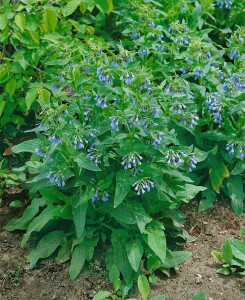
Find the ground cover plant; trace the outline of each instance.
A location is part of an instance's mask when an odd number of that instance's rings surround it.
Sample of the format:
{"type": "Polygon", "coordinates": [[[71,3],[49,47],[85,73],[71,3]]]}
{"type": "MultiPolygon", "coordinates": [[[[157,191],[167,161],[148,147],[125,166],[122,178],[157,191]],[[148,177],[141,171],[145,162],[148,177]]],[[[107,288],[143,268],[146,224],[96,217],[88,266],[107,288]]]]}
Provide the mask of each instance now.
{"type": "Polygon", "coordinates": [[[177,269],[179,264],[189,257],[190,253],[182,251],[174,251],[174,243],[190,239],[183,227],[184,215],[179,209],[182,203],[188,203],[201,191],[199,210],[203,211],[213,204],[219,194],[230,199],[233,210],[239,216],[243,214],[245,137],[244,96],[245,83],[244,66],[244,44],[245,32],[241,15],[245,9],[239,1],[178,1],[167,3],[152,1],[131,1],[127,2],[95,1],[91,4],[85,1],[76,1],[44,3],[36,13],[35,6],[23,0],[18,3],[6,1],[0,22],[7,46],[2,51],[5,71],[2,81],[5,85],[2,104],[3,126],[11,120],[12,113],[23,101],[26,113],[33,104],[33,110],[39,110],[37,117],[36,138],[13,147],[14,153],[31,152],[33,157],[17,172],[27,171],[26,185],[30,190],[30,204],[20,219],[13,219],[6,226],[7,230],[26,230],[22,242],[24,248],[34,235],[36,243],[30,253],[29,259],[31,268],[35,267],[41,260],[55,253],[61,264],[71,259],[70,276],[72,280],[78,276],[86,261],[92,260],[96,246],[105,250],[109,279],[118,295],[125,297],[136,281],[143,299],[147,299],[149,292],[149,282],[154,283],[157,279],[154,271],[159,270],[169,276],[172,268],[177,269]],[[15,30],[19,32],[11,39],[13,47],[9,50],[8,19],[15,18],[15,30]],[[37,18],[39,23],[33,21],[40,32],[40,37],[34,39],[36,31],[25,25],[37,18]],[[24,69],[23,57],[39,57],[33,72],[33,62],[29,61],[24,69]],[[27,81],[24,85],[20,69],[34,82],[27,81]],[[26,35],[26,48],[19,49],[19,44],[26,35]],[[22,102],[12,101],[14,95],[21,95],[22,102]],[[15,75],[5,68],[17,68],[15,75]],[[16,35],[20,40],[14,44],[16,35]],[[7,52],[11,58],[3,56],[7,52]]]}

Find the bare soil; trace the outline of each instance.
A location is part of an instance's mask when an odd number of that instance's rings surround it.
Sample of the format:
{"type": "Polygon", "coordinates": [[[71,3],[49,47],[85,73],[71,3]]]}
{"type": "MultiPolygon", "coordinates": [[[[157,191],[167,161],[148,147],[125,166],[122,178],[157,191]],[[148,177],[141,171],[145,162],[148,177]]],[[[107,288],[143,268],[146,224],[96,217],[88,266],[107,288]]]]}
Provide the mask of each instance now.
{"type": "MultiPolygon", "coordinates": [[[[218,266],[210,254],[212,250],[219,250],[225,238],[230,237],[239,237],[239,231],[240,227],[245,226],[245,218],[238,219],[231,210],[228,205],[219,203],[215,205],[205,213],[197,213],[195,202],[184,209],[187,216],[186,228],[191,235],[199,237],[196,241],[185,245],[185,249],[193,253],[192,257],[181,265],[179,272],[168,278],[161,276],[156,284],[151,285],[151,295],[156,295],[162,293],[166,295],[167,300],[187,300],[200,291],[205,291],[208,300],[240,300],[245,299],[245,278],[233,275],[228,277],[222,276],[216,273],[218,266]]],[[[80,277],[76,281],[70,282],[68,274],[69,264],[58,265],[54,260],[46,260],[42,266],[38,269],[30,270],[27,262],[28,250],[20,248],[20,243],[23,233],[19,232],[10,233],[1,229],[8,221],[8,220],[21,214],[20,209],[6,207],[0,207],[0,300],[50,300],[54,299],[63,300],[84,300],[91,299],[98,290],[111,290],[111,287],[107,280],[107,273],[102,261],[96,260],[85,268],[80,277]]],[[[140,298],[140,296],[134,295],[134,297],[140,298]]]]}

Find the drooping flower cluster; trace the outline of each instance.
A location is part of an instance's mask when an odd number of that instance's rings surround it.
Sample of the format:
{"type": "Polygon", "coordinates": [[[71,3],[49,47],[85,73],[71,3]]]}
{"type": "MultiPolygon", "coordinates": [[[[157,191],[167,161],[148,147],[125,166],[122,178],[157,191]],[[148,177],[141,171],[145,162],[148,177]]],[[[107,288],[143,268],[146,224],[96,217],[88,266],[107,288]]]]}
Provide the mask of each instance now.
{"type": "Polygon", "coordinates": [[[180,151],[176,151],[170,150],[167,152],[167,154],[165,158],[168,165],[176,167],[184,163],[184,161],[183,157],[185,157],[184,153],[180,151]]]}
{"type": "Polygon", "coordinates": [[[245,89],[245,78],[240,75],[236,73],[233,73],[230,78],[226,78],[223,84],[223,89],[226,91],[233,92],[239,90],[241,92],[243,92],[245,89]]]}
{"type": "Polygon", "coordinates": [[[133,184],[132,185],[133,188],[137,194],[138,195],[145,194],[145,192],[150,192],[151,189],[154,188],[154,182],[148,179],[140,179],[140,180],[136,182],[133,184]]]}
{"type": "Polygon", "coordinates": [[[135,79],[135,77],[133,73],[131,72],[125,72],[127,73],[123,75],[119,78],[127,85],[130,83],[132,83],[135,79]]]}
{"type": "Polygon", "coordinates": [[[122,159],[122,163],[121,163],[124,167],[124,169],[127,169],[136,168],[136,167],[141,165],[142,164],[142,160],[143,160],[142,156],[136,153],[130,153],[132,154],[125,155],[122,159]]]}
{"type": "Polygon", "coordinates": [[[97,190],[94,195],[93,195],[91,199],[93,203],[94,202],[97,200],[101,200],[105,202],[107,202],[109,199],[109,194],[107,192],[103,191],[101,191],[97,190]]]}
{"type": "Polygon", "coordinates": [[[192,172],[194,168],[195,169],[196,168],[197,160],[193,153],[191,153],[187,161],[188,167],[188,172],[192,172]]]}
{"type": "Polygon", "coordinates": [[[88,144],[88,141],[85,139],[83,139],[79,137],[75,137],[73,144],[74,145],[73,148],[76,149],[80,150],[85,148],[85,145],[83,144],[88,144]]]}
{"type": "Polygon", "coordinates": [[[195,79],[200,78],[198,77],[203,77],[205,74],[205,70],[201,67],[199,66],[193,70],[193,74],[195,79]]]}
{"type": "Polygon", "coordinates": [[[216,1],[216,5],[217,5],[219,9],[222,9],[223,7],[229,10],[232,9],[233,1],[234,0],[218,0],[216,1]]]}
{"type": "Polygon", "coordinates": [[[102,95],[103,94],[97,94],[95,97],[96,104],[97,106],[102,108],[103,109],[107,107],[107,97],[102,95]]]}
{"type": "Polygon", "coordinates": [[[108,84],[112,85],[113,83],[114,78],[113,76],[109,76],[108,73],[102,70],[102,67],[99,67],[97,70],[97,75],[99,82],[106,84],[108,84]]]}
{"type": "Polygon", "coordinates": [[[64,187],[65,185],[65,175],[64,177],[63,173],[59,172],[55,173],[56,172],[53,171],[49,172],[49,173],[47,177],[52,184],[55,183],[59,186],[57,187],[64,187]]]}
{"type": "Polygon", "coordinates": [[[236,153],[234,152],[238,153],[241,159],[245,159],[245,145],[242,143],[237,143],[231,142],[226,144],[226,149],[229,155],[233,156],[236,153]]]}
{"type": "Polygon", "coordinates": [[[192,113],[188,114],[188,113],[184,115],[181,121],[181,124],[185,125],[189,127],[191,129],[195,126],[197,125],[197,120],[198,122],[199,118],[196,114],[192,113]]]}
{"type": "Polygon", "coordinates": [[[88,158],[92,161],[98,166],[98,165],[100,162],[100,160],[101,154],[99,153],[98,152],[95,148],[95,144],[93,143],[87,151],[88,154],[87,155],[88,158]]]}
{"type": "Polygon", "coordinates": [[[57,144],[62,141],[62,138],[58,138],[54,135],[50,136],[48,139],[51,143],[56,144],[57,144]]]}
{"type": "Polygon", "coordinates": [[[220,100],[220,94],[216,92],[210,94],[205,102],[208,106],[208,111],[210,112],[214,119],[214,122],[220,124],[222,123],[222,104],[220,100]]]}
{"type": "Polygon", "coordinates": [[[116,130],[114,131],[119,131],[119,118],[115,116],[112,116],[108,118],[111,120],[111,125],[112,129],[116,130]]]}
{"type": "Polygon", "coordinates": [[[152,144],[155,146],[159,146],[160,145],[162,140],[162,135],[163,137],[164,133],[160,131],[158,131],[155,135],[154,140],[152,144]]]}
{"type": "Polygon", "coordinates": [[[226,145],[226,149],[228,152],[228,154],[233,156],[235,152],[234,146],[235,148],[235,143],[227,143],[226,145]]]}
{"type": "Polygon", "coordinates": [[[182,115],[184,110],[186,109],[186,105],[183,104],[178,102],[178,103],[173,104],[170,108],[170,111],[174,113],[172,114],[175,114],[182,115]]]}

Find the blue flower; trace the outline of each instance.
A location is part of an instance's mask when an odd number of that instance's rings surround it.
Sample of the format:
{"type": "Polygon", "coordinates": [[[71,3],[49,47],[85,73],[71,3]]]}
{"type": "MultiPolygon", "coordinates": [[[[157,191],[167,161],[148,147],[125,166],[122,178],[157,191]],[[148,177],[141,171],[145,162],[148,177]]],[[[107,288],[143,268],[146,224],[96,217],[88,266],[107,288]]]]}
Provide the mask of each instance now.
{"type": "Polygon", "coordinates": [[[60,172],[56,173],[53,171],[49,172],[49,173],[47,177],[52,184],[55,183],[59,186],[57,187],[64,187],[65,185],[65,178],[63,174],[63,173],[60,172]]]}
{"type": "Polygon", "coordinates": [[[204,69],[199,66],[200,67],[195,68],[193,71],[194,78],[197,79],[198,77],[202,77],[206,74],[205,73],[204,69]]]}
{"type": "Polygon", "coordinates": [[[153,181],[146,179],[142,179],[138,181],[133,184],[132,185],[133,188],[137,194],[138,195],[145,194],[145,192],[150,192],[151,189],[155,186],[153,181]]]}
{"type": "Polygon", "coordinates": [[[235,152],[234,146],[235,148],[235,143],[227,143],[226,146],[226,150],[227,150],[229,155],[233,156],[235,152]]]}
{"type": "Polygon", "coordinates": [[[229,10],[231,9],[233,4],[233,0],[217,0],[216,4],[220,10],[221,9],[224,7],[229,10]]]}
{"type": "Polygon", "coordinates": [[[125,72],[127,73],[123,75],[119,78],[127,85],[130,83],[132,83],[135,79],[135,77],[133,73],[131,72],[125,72]]]}
{"type": "Polygon", "coordinates": [[[116,130],[114,131],[119,131],[119,122],[118,117],[112,116],[108,118],[111,120],[111,125],[112,129],[116,130]]]}
{"type": "Polygon", "coordinates": [[[185,154],[184,153],[180,151],[176,152],[172,150],[169,150],[167,153],[166,157],[165,158],[168,165],[177,167],[178,166],[183,163],[184,163],[184,161],[182,157],[182,156],[185,157],[185,154]]]}
{"type": "Polygon", "coordinates": [[[127,169],[136,168],[136,167],[141,165],[142,163],[142,159],[143,159],[141,155],[134,153],[130,153],[132,154],[125,155],[122,159],[122,163],[121,163],[124,167],[124,169],[127,169]]]}

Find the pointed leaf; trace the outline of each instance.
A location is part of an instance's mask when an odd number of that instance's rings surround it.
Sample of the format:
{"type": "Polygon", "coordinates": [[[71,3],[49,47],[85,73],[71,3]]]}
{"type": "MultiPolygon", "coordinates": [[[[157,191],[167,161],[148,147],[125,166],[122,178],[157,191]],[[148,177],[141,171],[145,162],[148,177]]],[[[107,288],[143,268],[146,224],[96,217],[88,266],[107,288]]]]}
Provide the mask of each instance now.
{"type": "Polygon", "coordinates": [[[138,240],[134,240],[136,241],[130,241],[126,242],[125,246],[129,262],[130,262],[131,266],[135,272],[138,272],[140,265],[141,259],[144,252],[144,250],[140,241],[138,240]]]}
{"type": "Polygon", "coordinates": [[[116,188],[114,202],[114,208],[115,208],[122,202],[129,192],[131,188],[131,184],[132,184],[134,180],[130,175],[130,174],[129,170],[121,170],[117,173],[116,180],[116,188]]]}
{"type": "Polygon", "coordinates": [[[75,161],[82,170],[83,168],[91,171],[101,171],[101,169],[93,162],[89,159],[85,153],[81,153],[75,160],[75,161]]]}
{"type": "Polygon", "coordinates": [[[81,195],[82,192],[80,190],[79,192],[74,194],[72,201],[72,210],[73,218],[75,226],[76,232],[78,238],[82,237],[86,220],[86,218],[88,203],[86,202],[79,204],[81,195]]]}
{"type": "Polygon", "coordinates": [[[142,275],[139,275],[138,280],[138,288],[141,294],[143,300],[147,300],[150,290],[149,283],[146,276],[144,274],[140,274],[142,275]]]}
{"type": "Polygon", "coordinates": [[[237,216],[241,216],[243,212],[243,205],[245,197],[245,195],[243,189],[244,186],[243,181],[241,176],[235,175],[237,176],[231,176],[227,182],[228,194],[231,199],[231,205],[233,209],[237,216]]]}
{"type": "Polygon", "coordinates": [[[164,232],[162,229],[155,229],[152,231],[148,231],[146,237],[146,241],[149,246],[152,250],[160,259],[162,263],[164,263],[166,255],[166,240],[164,232]]]}
{"type": "Polygon", "coordinates": [[[57,248],[59,246],[64,242],[67,240],[63,231],[53,231],[51,232],[50,232],[46,235],[38,242],[37,247],[33,250],[31,252],[29,257],[30,259],[30,268],[32,269],[36,264],[39,259],[49,257],[57,248]]]}
{"type": "Polygon", "coordinates": [[[26,18],[24,14],[23,13],[19,13],[15,15],[15,22],[17,26],[18,26],[22,33],[24,32],[26,25],[26,18]]]}
{"type": "Polygon", "coordinates": [[[45,8],[43,15],[43,18],[44,24],[48,31],[50,31],[54,32],[56,27],[58,18],[57,17],[56,13],[53,9],[45,8]]]}
{"type": "Polygon", "coordinates": [[[104,300],[108,299],[108,297],[112,294],[108,291],[101,291],[97,292],[95,296],[94,296],[92,300],[104,300]]]}
{"type": "Polygon", "coordinates": [[[227,238],[224,243],[221,250],[222,259],[228,264],[230,264],[231,261],[233,257],[232,249],[230,241],[227,238]]]}
{"type": "Polygon", "coordinates": [[[220,192],[220,188],[223,182],[224,178],[228,178],[229,176],[229,172],[227,168],[224,164],[223,162],[220,162],[217,167],[213,168],[212,168],[209,170],[209,174],[212,186],[214,190],[218,193],[220,192]]]}

